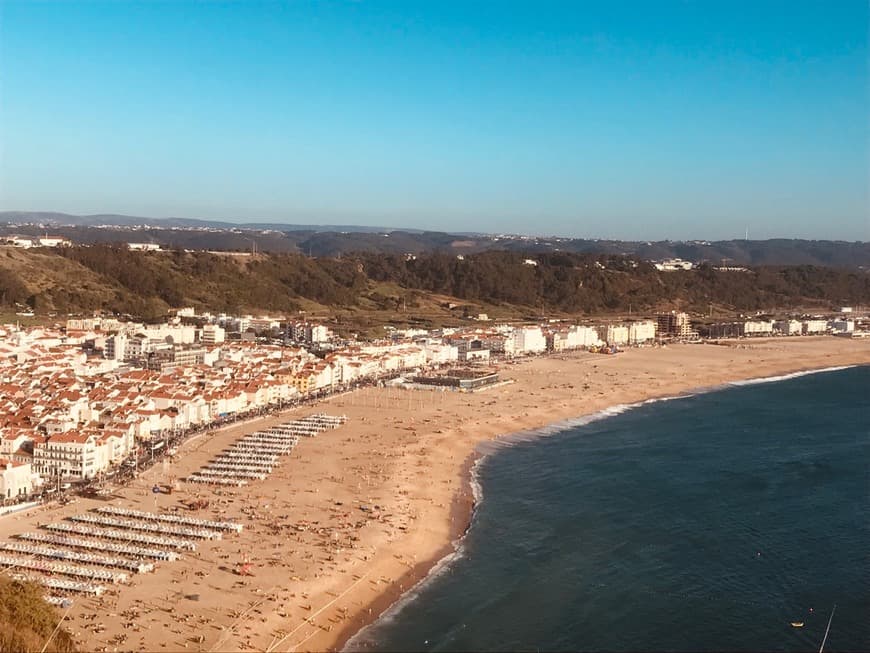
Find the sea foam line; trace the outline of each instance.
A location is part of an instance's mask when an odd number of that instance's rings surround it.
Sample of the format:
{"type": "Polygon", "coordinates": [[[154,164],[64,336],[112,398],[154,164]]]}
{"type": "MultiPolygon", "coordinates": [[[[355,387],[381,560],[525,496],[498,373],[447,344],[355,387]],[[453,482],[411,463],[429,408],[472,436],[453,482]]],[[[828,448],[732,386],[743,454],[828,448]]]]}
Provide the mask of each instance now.
{"type": "Polygon", "coordinates": [[[835,366],[824,368],[805,370],[777,376],[761,377],[731,382],[725,385],[739,386],[743,386],[782,381],[813,374],[832,372],[858,367],[858,365],[851,365],[835,366]]]}
{"type": "Polygon", "coordinates": [[[493,440],[482,443],[477,448],[486,455],[499,448],[521,442],[525,442],[609,418],[649,404],[684,399],[725,389],[735,386],[739,387],[759,384],[777,382],[814,374],[839,371],[860,366],[853,364],[822,368],[803,370],[786,374],[732,381],[708,386],[701,386],[685,392],[653,398],[631,403],[613,405],[592,413],[551,423],[539,428],[527,429],[499,436],[493,440]]]}

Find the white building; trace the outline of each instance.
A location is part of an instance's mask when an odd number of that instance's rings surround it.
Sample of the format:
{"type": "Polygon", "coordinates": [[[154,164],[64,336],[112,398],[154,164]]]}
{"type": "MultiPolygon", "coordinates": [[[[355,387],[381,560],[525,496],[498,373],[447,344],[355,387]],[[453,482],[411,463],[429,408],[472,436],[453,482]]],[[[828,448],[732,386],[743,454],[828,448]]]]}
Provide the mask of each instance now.
{"type": "Polygon", "coordinates": [[[244,333],[249,329],[252,316],[233,317],[227,316],[219,319],[218,323],[225,328],[227,332],[235,332],[244,333]]]}
{"type": "Polygon", "coordinates": [[[657,325],[655,321],[649,320],[637,321],[629,323],[628,328],[628,342],[631,344],[640,344],[654,341],[656,336],[656,329],[657,325]]]}
{"type": "Polygon", "coordinates": [[[423,346],[423,350],[425,354],[427,363],[433,365],[438,365],[445,364],[457,361],[459,358],[458,348],[455,346],[443,344],[430,343],[423,346]]]}
{"type": "Polygon", "coordinates": [[[161,247],[159,244],[155,243],[128,242],[127,245],[130,250],[139,251],[159,251],[161,247]]]}
{"type": "Polygon", "coordinates": [[[599,332],[602,340],[603,340],[609,345],[624,345],[629,343],[629,327],[622,325],[611,325],[602,326],[599,332]]]}
{"type": "Polygon", "coordinates": [[[695,265],[691,262],[676,258],[668,259],[653,263],[657,270],[664,271],[691,270],[695,265]]]}
{"type": "Polygon", "coordinates": [[[520,355],[540,353],[546,351],[547,344],[546,339],[540,327],[518,327],[514,329],[512,338],[513,342],[513,354],[520,355]]]}
{"type": "Polygon", "coordinates": [[[0,458],[6,459],[15,462],[19,461],[19,459],[28,460],[32,459],[32,455],[28,454],[25,448],[25,444],[32,441],[33,437],[33,432],[27,429],[22,429],[14,430],[10,429],[3,432],[0,438],[0,458]]]}
{"type": "Polygon", "coordinates": [[[73,432],[66,432],[53,435],[45,442],[37,442],[34,446],[33,470],[45,479],[67,478],[82,479],[93,478],[99,471],[105,471],[106,463],[98,459],[97,444],[95,435],[80,434],[73,432]]]}
{"type": "Polygon", "coordinates": [[[783,335],[800,335],[802,332],[802,323],[797,320],[781,320],[774,323],[774,330],[783,335]]]}
{"type": "Polygon", "coordinates": [[[213,324],[209,324],[202,327],[201,338],[202,344],[209,345],[219,344],[224,342],[226,333],[222,327],[213,324]]]}
{"type": "Polygon", "coordinates": [[[6,238],[6,242],[11,245],[15,247],[24,248],[30,248],[34,246],[34,240],[32,237],[24,236],[11,236],[6,238]]]}
{"type": "Polygon", "coordinates": [[[68,239],[61,237],[53,237],[45,236],[37,239],[39,246],[46,247],[68,246],[72,243],[68,239]]]}
{"type": "Polygon", "coordinates": [[[820,319],[811,319],[803,321],[803,334],[819,334],[826,333],[828,325],[826,320],[820,319]]]}
{"type": "Polygon", "coordinates": [[[128,340],[127,336],[123,334],[117,334],[106,339],[104,350],[104,357],[111,360],[120,361],[125,360],[126,351],[128,340]]]}
{"type": "Polygon", "coordinates": [[[164,343],[170,340],[174,344],[194,344],[196,337],[196,328],[193,326],[179,325],[160,324],[156,325],[149,325],[142,328],[138,332],[144,334],[152,343],[164,343]]]}
{"type": "Polygon", "coordinates": [[[568,333],[568,343],[570,348],[587,347],[595,347],[599,346],[603,343],[600,338],[596,328],[589,326],[576,325],[569,328],[568,333]]]}
{"type": "Polygon", "coordinates": [[[855,321],[850,319],[836,319],[831,321],[830,326],[831,330],[835,333],[852,333],[855,329],[855,321]]]}
{"type": "Polygon", "coordinates": [[[774,321],[752,320],[744,322],[744,336],[768,336],[773,334],[774,321]]]}
{"type": "Polygon", "coordinates": [[[99,327],[101,323],[101,318],[71,318],[66,320],[66,331],[92,331],[99,327]]]}
{"type": "Polygon", "coordinates": [[[124,351],[123,360],[135,360],[141,357],[149,351],[150,347],[148,339],[142,336],[135,336],[126,340],[124,351]]]}
{"type": "Polygon", "coordinates": [[[486,349],[475,349],[473,350],[468,350],[465,354],[465,360],[470,361],[487,362],[490,358],[490,350],[486,349]]]}
{"type": "Polygon", "coordinates": [[[33,476],[30,463],[20,462],[14,462],[4,458],[0,458],[0,500],[6,500],[28,495],[32,492],[33,484],[33,476]]]}
{"type": "Polygon", "coordinates": [[[252,328],[258,332],[276,330],[280,328],[280,321],[269,317],[260,317],[258,318],[251,318],[249,321],[249,328],[252,328]]]}
{"type": "Polygon", "coordinates": [[[326,326],[317,324],[311,324],[306,327],[305,332],[305,340],[312,343],[319,343],[328,342],[331,337],[330,331],[326,326]]]}

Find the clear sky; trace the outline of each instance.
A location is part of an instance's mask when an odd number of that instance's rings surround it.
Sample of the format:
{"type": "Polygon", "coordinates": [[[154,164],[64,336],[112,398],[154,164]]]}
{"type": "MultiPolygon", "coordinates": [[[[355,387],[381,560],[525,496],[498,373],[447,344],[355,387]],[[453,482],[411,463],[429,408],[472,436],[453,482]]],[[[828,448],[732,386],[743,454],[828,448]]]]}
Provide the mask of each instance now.
{"type": "Polygon", "coordinates": [[[122,2],[0,2],[0,209],[308,223],[360,224],[634,239],[744,237],[796,237],[870,240],[870,154],[867,0],[761,2],[755,0],[522,2],[470,0],[319,2],[122,2]]]}

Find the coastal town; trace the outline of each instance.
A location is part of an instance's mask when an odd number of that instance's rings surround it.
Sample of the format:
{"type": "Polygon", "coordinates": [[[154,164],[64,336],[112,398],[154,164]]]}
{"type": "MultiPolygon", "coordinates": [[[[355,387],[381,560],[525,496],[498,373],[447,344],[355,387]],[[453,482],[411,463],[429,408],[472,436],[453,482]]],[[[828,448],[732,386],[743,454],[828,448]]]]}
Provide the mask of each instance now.
{"type": "Polygon", "coordinates": [[[870,2],[757,2],[748,8],[726,2],[531,3],[106,1],[0,2],[0,653],[343,653],[377,651],[870,651],[866,583],[854,582],[866,554],[867,445],[870,374],[869,32],[870,2]]]}
{"type": "MultiPolygon", "coordinates": [[[[111,650],[117,647],[286,650],[334,648],[409,587],[465,528],[473,503],[467,476],[475,441],[608,406],[623,394],[628,401],[701,384],[685,370],[712,357],[729,370],[736,355],[755,362],[759,350],[792,367],[799,364],[783,351],[843,349],[849,361],[869,330],[862,312],[841,307],[825,316],[794,316],[701,324],[677,310],[643,318],[578,322],[500,323],[480,314],[461,327],[427,330],[388,326],[379,340],[364,340],[337,335],[327,324],[283,317],[214,315],[181,308],[161,323],[150,324],[103,315],[68,317],[61,325],[2,328],[0,403],[0,562],[10,576],[42,585],[45,600],[68,610],[73,634],[90,649],[111,650]],[[182,628],[161,606],[173,602],[158,588],[168,582],[199,603],[182,628]],[[251,617],[239,618],[263,593],[274,605],[260,623],[272,635],[253,636],[251,617]],[[419,486],[410,469],[440,470],[438,487],[419,486]],[[277,554],[285,529],[296,534],[295,546],[277,554]],[[287,577],[278,590],[267,581],[278,568],[287,577]],[[197,632],[196,623],[213,624],[214,633],[197,632]],[[363,586],[376,569],[377,586],[363,586]],[[137,641],[123,624],[136,623],[137,641]],[[233,597],[225,606],[215,593],[233,597]]],[[[820,365],[811,355],[800,355],[808,366],[820,365]]]]}
{"type": "MultiPolygon", "coordinates": [[[[271,317],[197,315],[193,309],[181,309],[163,324],[146,324],[109,317],[68,318],[63,326],[24,328],[7,325],[0,330],[0,350],[3,381],[0,392],[0,498],[7,507],[48,499],[51,495],[133,476],[137,469],[171,454],[179,441],[227,424],[268,414],[325,396],[376,383],[410,388],[473,389],[500,382],[497,365],[522,358],[579,350],[613,354],[627,347],[657,346],[669,342],[700,342],[701,336],[686,313],[673,311],[648,319],[592,324],[570,324],[555,320],[533,325],[495,324],[481,314],[472,327],[431,330],[388,328],[380,341],[350,341],[336,337],[326,325],[271,317]]],[[[704,338],[791,337],[822,334],[858,338],[870,334],[867,320],[846,307],[831,317],[752,319],[703,325],[704,338]]]]}

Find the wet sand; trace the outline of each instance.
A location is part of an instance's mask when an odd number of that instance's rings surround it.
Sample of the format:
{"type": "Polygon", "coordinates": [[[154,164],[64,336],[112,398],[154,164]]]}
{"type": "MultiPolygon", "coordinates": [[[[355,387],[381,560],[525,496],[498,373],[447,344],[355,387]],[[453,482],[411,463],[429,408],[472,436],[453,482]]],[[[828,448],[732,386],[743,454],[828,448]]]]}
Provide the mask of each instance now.
{"type": "Polygon", "coordinates": [[[99,598],[78,598],[66,619],[82,650],[320,651],[341,648],[351,635],[376,617],[429,571],[467,527],[473,504],[468,475],[478,445],[501,435],[599,411],[609,406],[675,394],[736,380],[851,364],[870,364],[870,341],[825,337],[743,341],[726,345],[685,345],[630,350],[616,356],[576,353],[502,366],[502,376],[516,382],[473,394],[371,388],[331,398],[318,405],[253,424],[235,426],[185,444],[175,463],[154,467],[110,501],[88,500],[0,518],[0,539],[106,503],[145,510],[165,511],[194,496],[209,498],[210,508],[187,513],[204,518],[236,518],[246,526],[242,533],[204,544],[178,562],[160,563],[153,574],[138,575],[99,598]],[[170,482],[189,473],[246,432],[315,412],[348,415],[348,424],[301,442],[268,479],[240,488],[216,488],[182,482],[177,493],[153,495],[149,489],[156,482],[170,482]],[[246,560],[252,564],[252,577],[235,573],[246,560]]]}

